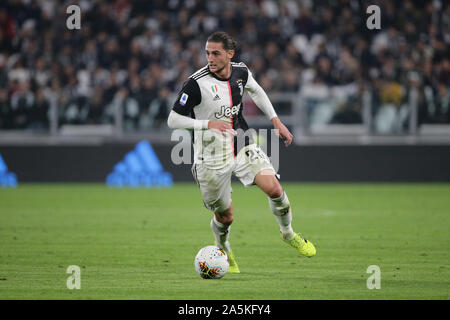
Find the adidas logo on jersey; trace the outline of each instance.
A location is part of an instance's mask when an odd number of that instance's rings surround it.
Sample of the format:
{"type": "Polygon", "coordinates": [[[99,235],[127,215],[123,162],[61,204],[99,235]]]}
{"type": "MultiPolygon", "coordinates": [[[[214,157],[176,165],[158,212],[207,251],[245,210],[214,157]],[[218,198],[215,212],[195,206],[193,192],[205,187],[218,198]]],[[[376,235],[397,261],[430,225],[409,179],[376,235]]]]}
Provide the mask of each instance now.
{"type": "Polygon", "coordinates": [[[221,99],[217,93],[216,95],[213,99],[213,101],[216,101],[221,99]]]}

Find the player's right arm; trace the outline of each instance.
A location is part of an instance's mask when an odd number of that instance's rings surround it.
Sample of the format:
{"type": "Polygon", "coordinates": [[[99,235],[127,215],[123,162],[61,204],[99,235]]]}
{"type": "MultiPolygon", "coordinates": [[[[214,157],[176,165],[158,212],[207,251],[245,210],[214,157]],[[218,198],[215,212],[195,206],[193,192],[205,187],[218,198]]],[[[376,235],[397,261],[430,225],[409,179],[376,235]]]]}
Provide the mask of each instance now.
{"type": "Polygon", "coordinates": [[[201,92],[197,82],[193,79],[189,78],[183,85],[182,89],[179,94],[177,98],[169,115],[167,123],[170,129],[204,129],[208,128],[208,120],[203,119],[195,119],[190,116],[193,114],[193,108],[198,105],[201,101],[201,92]]]}
{"type": "Polygon", "coordinates": [[[233,135],[235,134],[231,128],[230,124],[223,121],[203,120],[198,120],[185,116],[178,114],[176,111],[172,110],[169,115],[168,120],[168,124],[169,128],[174,129],[193,129],[197,130],[202,129],[210,129],[219,131],[224,132],[230,131],[233,135]]]}
{"type": "Polygon", "coordinates": [[[184,83],[183,87],[178,96],[169,115],[167,123],[170,129],[192,129],[196,130],[207,129],[217,130],[221,132],[226,132],[232,129],[230,124],[223,121],[216,121],[205,119],[195,119],[189,116],[193,113],[193,108],[201,103],[201,92],[197,82],[190,78],[184,83]]]}

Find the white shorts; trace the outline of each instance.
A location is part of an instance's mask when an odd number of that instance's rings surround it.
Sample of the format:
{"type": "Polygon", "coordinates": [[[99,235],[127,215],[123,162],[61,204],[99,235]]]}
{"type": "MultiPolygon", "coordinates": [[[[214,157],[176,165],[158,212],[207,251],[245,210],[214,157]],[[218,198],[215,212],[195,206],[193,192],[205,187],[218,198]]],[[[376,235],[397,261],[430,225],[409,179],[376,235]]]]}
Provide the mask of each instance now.
{"type": "Polygon", "coordinates": [[[246,187],[254,185],[254,180],[256,175],[263,170],[270,170],[279,178],[268,157],[260,147],[254,143],[241,149],[238,154],[229,165],[224,168],[218,169],[212,169],[201,164],[194,164],[192,167],[192,173],[196,181],[200,188],[202,194],[203,202],[206,208],[214,212],[222,212],[229,208],[231,204],[231,178],[234,174],[241,182],[246,187]]]}

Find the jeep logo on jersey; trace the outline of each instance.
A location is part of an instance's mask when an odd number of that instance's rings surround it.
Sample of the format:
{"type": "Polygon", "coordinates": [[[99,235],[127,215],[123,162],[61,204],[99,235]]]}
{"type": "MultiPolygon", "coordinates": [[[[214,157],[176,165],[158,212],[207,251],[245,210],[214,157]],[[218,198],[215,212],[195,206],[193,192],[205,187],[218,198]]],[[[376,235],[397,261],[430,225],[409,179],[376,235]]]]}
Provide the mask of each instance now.
{"type": "Polygon", "coordinates": [[[221,106],[221,108],[220,112],[216,112],[215,115],[215,117],[219,119],[223,117],[229,117],[232,115],[236,115],[239,111],[241,103],[239,105],[228,108],[225,106],[221,106]]]}

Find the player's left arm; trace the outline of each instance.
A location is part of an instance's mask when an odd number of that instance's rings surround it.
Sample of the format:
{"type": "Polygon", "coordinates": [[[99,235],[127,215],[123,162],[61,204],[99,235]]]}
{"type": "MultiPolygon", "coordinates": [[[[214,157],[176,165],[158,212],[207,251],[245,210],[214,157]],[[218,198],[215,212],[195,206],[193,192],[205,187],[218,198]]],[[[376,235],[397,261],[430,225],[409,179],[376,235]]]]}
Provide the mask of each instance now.
{"type": "Polygon", "coordinates": [[[272,123],[274,127],[276,134],[283,140],[286,147],[290,145],[293,139],[293,135],[281,121],[274,110],[273,106],[264,90],[256,81],[251,74],[250,70],[248,70],[248,75],[247,82],[245,86],[246,91],[247,91],[252,99],[258,107],[269,119],[272,123]]]}

